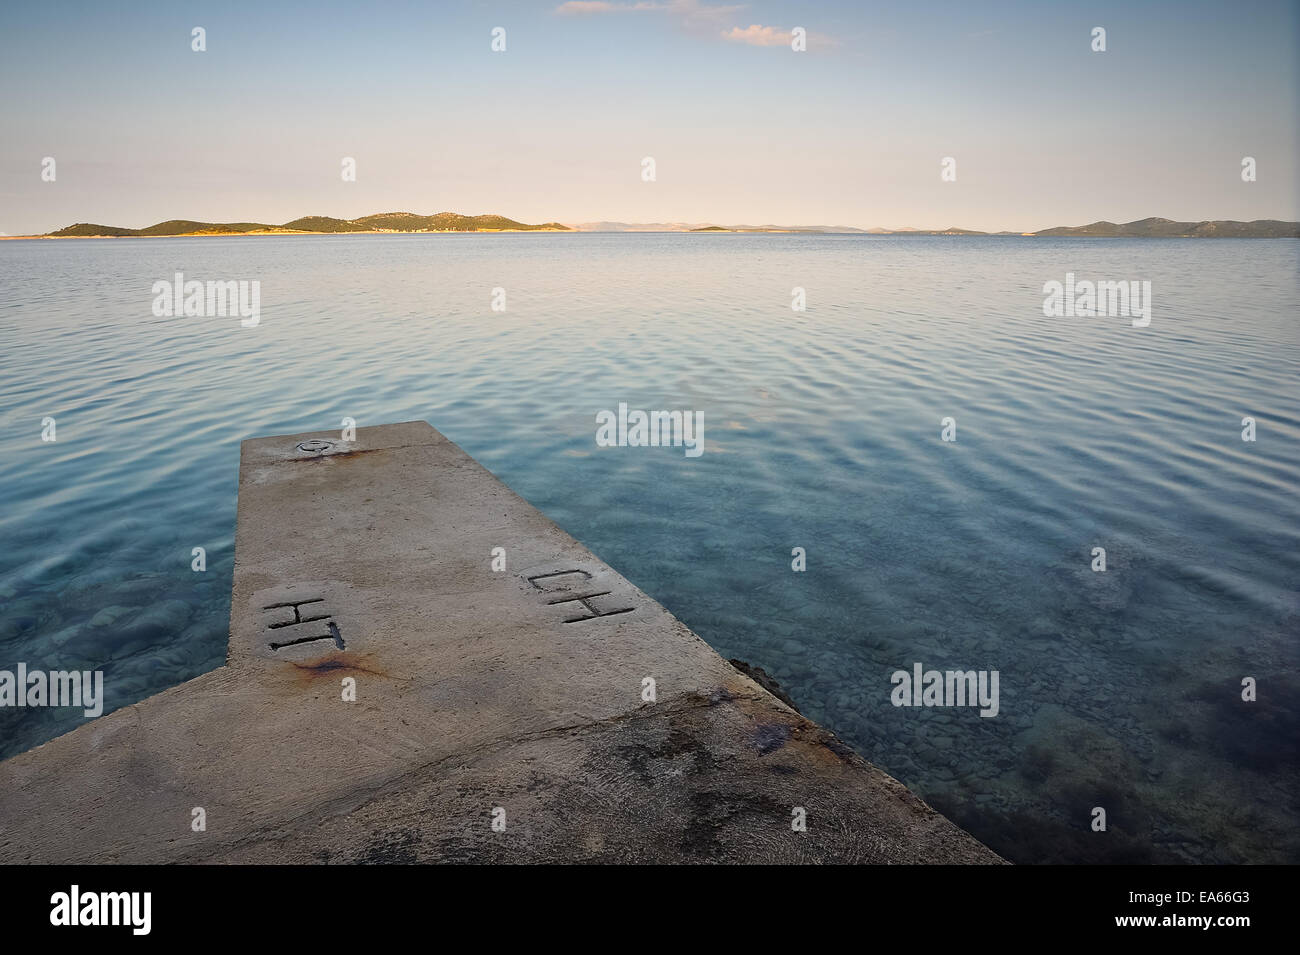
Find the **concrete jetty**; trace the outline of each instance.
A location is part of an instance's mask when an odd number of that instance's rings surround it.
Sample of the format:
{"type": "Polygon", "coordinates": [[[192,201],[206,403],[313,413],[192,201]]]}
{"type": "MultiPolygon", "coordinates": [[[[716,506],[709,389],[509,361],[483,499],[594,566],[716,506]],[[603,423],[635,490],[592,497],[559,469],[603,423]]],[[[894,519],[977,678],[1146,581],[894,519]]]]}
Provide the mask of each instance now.
{"type": "Polygon", "coordinates": [[[736,670],[676,618],[581,545],[423,421],[361,428],[346,444],[336,432],[257,438],[242,444],[230,639],[226,665],[0,763],[0,861],[11,863],[277,862],[741,862],[996,863],[1002,860],[895,781],[736,670]]]}

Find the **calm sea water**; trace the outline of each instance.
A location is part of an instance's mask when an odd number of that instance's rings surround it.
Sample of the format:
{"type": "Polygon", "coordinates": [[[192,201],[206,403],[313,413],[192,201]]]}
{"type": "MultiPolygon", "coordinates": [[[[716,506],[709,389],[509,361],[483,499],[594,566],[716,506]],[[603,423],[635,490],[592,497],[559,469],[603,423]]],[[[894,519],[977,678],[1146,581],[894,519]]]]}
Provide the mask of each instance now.
{"type": "MultiPolygon", "coordinates": [[[[722,651],[767,668],[804,710],[1013,861],[1297,861],[1300,525],[1300,242],[1281,241],[881,238],[860,236],[504,234],[0,242],[0,410],[7,437],[0,461],[0,668],[103,669],[112,710],[222,664],[228,621],[239,442],[251,436],[425,418],[722,651]],[[702,410],[706,453],[692,460],[676,448],[597,449],[594,415],[623,401],[633,408],[702,410]],[[151,287],[181,270],[190,279],[259,279],[262,324],[247,330],[235,319],[153,317],[151,287]],[[1126,318],[1044,318],[1042,284],[1078,278],[1151,280],[1156,300],[1151,327],[1136,330],[1126,318]],[[892,707],[890,673],[914,665],[1000,671],[1001,711],[892,707]],[[190,571],[192,547],[207,548],[207,572],[190,571]],[[1092,807],[1107,809],[1108,832],[1091,832],[1092,807]],[[807,572],[791,572],[791,548],[806,548],[807,572]],[[957,419],[957,442],[940,441],[943,417],[957,419]],[[1258,702],[1240,701],[1245,676],[1258,681],[1258,702]],[[490,310],[492,288],[507,289],[507,312],[490,310]],[[806,288],[808,311],[791,311],[793,287],[806,288]],[[57,442],[40,440],[44,417],[57,419],[57,442]],[[1106,573],[1089,569],[1095,546],[1107,551],[1106,573]],[[1257,420],[1258,441],[1241,440],[1245,415],[1257,420]]],[[[0,756],[10,756],[83,723],[78,710],[0,710],[0,756]]]]}

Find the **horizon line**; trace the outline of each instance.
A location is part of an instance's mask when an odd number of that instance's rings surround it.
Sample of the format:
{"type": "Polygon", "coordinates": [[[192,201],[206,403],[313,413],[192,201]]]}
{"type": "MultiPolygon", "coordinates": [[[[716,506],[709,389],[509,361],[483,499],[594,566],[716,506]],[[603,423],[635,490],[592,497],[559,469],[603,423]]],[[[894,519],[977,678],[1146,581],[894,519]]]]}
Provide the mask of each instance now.
{"type": "MultiPolygon", "coordinates": [[[[387,233],[426,234],[432,232],[560,231],[554,226],[561,226],[564,231],[603,233],[637,232],[670,233],[698,230],[774,232],[815,232],[826,234],[974,233],[993,236],[1010,235],[1030,236],[1056,229],[1079,229],[1102,225],[1123,227],[1146,223],[1177,223],[1195,226],[1216,223],[1247,225],[1274,223],[1300,227],[1300,222],[1282,218],[1258,219],[1171,219],[1160,216],[1149,216],[1124,222],[1102,219],[1074,226],[1055,225],[1036,230],[984,230],[955,225],[940,227],[903,226],[894,228],[880,226],[751,224],[745,223],[726,225],[711,221],[691,222],[679,220],[663,220],[655,222],[633,222],[611,219],[566,222],[554,219],[538,224],[524,223],[498,213],[466,214],[448,211],[426,214],[398,210],[368,214],[354,218],[317,215],[300,216],[280,224],[250,220],[213,221],[181,218],[164,219],[142,227],[113,226],[101,222],[79,221],[48,232],[16,235],[0,232],[3,238],[79,238],[99,237],[132,238],[203,236],[203,230],[154,236],[110,235],[60,236],[56,233],[83,226],[134,232],[140,232],[173,222],[212,227],[239,225],[263,227],[267,230],[284,230],[278,234],[350,234],[387,233]],[[322,219],[340,223],[355,223],[386,216],[408,216],[421,219],[449,216],[461,220],[500,219],[522,228],[474,229],[370,229],[323,231],[292,228],[292,224],[309,219],[322,219]],[[585,228],[581,226],[606,225],[643,228],[618,229],[585,228]],[[644,228],[651,226],[675,226],[679,228],[644,228]]],[[[220,233],[227,235],[257,234],[258,229],[220,233]]]]}

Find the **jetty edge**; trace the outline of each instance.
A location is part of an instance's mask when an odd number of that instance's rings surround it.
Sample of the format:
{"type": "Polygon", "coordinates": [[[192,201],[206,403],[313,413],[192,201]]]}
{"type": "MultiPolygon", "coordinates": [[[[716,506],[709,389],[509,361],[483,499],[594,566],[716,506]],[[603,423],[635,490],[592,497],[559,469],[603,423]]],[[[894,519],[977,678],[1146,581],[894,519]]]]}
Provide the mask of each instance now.
{"type": "Polygon", "coordinates": [[[227,665],[102,717],[0,764],[0,860],[10,863],[684,863],[999,863],[1003,860],[882,771],[731,666],[693,632],[424,421],[358,428],[349,442],[334,430],[243,441],[227,665]],[[504,569],[493,570],[494,548],[504,548],[504,569]]]}

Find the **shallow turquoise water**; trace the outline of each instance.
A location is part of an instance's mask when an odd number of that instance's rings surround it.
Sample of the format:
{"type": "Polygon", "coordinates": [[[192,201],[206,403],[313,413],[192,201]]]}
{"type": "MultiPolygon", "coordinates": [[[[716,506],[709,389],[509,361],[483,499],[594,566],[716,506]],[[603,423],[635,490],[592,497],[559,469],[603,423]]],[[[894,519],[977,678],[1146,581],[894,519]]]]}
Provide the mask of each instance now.
{"type": "MultiPolygon", "coordinates": [[[[1009,858],[1019,861],[1300,861],[1296,826],[1300,484],[1300,274],[1295,240],[1054,240],[810,236],[521,234],[0,242],[0,408],[9,438],[0,461],[0,668],[104,669],[110,710],[206,671],[225,659],[239,441],[247,436],[427,419],[722,651],[765,667],[804,709],[1009,858]],[[187,278],[261,281],[262,324],[249,330],[234,319],[153,317],[151,284],[180,270],[187,278]],[[1144,330],[1121,318],[1044,318],[1042,284],[1065,276],[1152,281],[1155,317],[1144,330]],[[702,410],[706,453],[689,459],[677,448],[596,448],[595,413],[624,401],[632,408],[702,410]],[[890,673],[913,666],[999,670],[1001,712],[892,707],[890,673]],[[1259,702],[1240,702],[1241,677],[1258,680],[1259,702]],[[1107,807],[1109,832],[1089,830],[1095,805],[1107,807]],[[1090,571],[1092,547],[1106,547],[1108,572],[1090,571]],[[189,570],[193,546],[207,548],[207,572],[189,570]],[[957,419],[958,441],[940,441],[942,417],[957,419]],[[40,441],[43,417],[57,419],[57,443],[40,441]],[[794,546],[807,548],[808,571],[790,571],[794,546]],[[1242,416],[1258,421],[1258,441],[1241,441],[1242,416]],[[808,311],[790,310],[792,287],[807,289],[808,311]],[[489,309],[493,287],[507,289],[507,312],[489,309]]],[[[82,723],[79,710],[0,710],[0,756],[9,756],[82,723]]]]}

